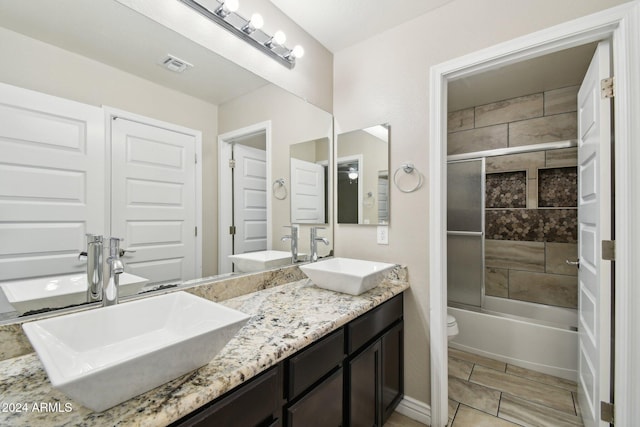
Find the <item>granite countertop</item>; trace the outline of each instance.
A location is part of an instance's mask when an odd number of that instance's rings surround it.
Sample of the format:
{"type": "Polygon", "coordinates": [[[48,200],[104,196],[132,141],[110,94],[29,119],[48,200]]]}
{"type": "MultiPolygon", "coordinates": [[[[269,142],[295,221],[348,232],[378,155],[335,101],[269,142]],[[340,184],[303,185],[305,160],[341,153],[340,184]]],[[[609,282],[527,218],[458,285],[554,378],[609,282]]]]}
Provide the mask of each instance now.
{"type": "Polygon", "coordinates": [[[309,279],[300,280],[219,302],[253,316],[240,331],[209,364],[101,413],[95,413],[68,398],[64,394],[53,389],[36,354],[32,353],[0,362],[0,425],[13,426],[161,426],[170,424],[293,354],[304,347],[405,290],[410,286],[406,281],[387,278],[377,287],[359,296],[353,296],[320,289],[312,284],[309,279]]]}

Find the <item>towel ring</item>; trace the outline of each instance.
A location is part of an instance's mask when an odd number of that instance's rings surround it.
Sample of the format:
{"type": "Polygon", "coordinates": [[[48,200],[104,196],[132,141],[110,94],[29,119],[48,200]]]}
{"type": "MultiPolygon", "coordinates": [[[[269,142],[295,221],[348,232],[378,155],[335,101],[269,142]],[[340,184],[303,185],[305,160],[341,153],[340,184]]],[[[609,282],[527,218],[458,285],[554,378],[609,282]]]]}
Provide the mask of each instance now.
{"type": "Polygon", "coordinates": [[[402,192],[406,193],[410,193],[415,191],[422,186],[423,182],[423,176],[412,163],[405,163],[400,166],[394,173],[393,177],[393,181],[397,188],[402,192]],[[397,179],[398,173],[402,170],[405,174],[410,175],[415,172],[417,174],[418,178],[416,185],[413,187],[408,189],[404,189],[398,184],[397,179]]]}
{"type": "Polygon", "coordinates": [[[274,197],[279,200],[284,200],[287,198],[288,192],[287,194],[287,189],[285,185],[285,179],[283,178],[279,178],[274,181],[272,185],[272,192],[274,197]],[[278,195],[277,193],[278,189],[282,189],[284,194],[278,195]]]}

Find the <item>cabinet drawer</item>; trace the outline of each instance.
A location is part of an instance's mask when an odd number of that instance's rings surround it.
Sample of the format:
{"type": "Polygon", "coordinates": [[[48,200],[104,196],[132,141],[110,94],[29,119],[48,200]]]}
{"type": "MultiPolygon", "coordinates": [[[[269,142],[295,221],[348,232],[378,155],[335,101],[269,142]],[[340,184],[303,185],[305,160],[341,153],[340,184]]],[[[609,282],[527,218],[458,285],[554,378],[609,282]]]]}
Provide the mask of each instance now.
{"type": "Polygon", "coordinates": [[[288,382],[288,399],[293,399],[319,380],[342,362],[344,355],[344,333],[343,328],[326,337],[289,359],[287,363],[288,370],[287,374],[288,382]]]}
{"type": "Polygon", "coordinates": [[[275,367],[256,378],[245,384],[205,409],[193,415],[188,416],[172,425],[178,427],[252,427],[268,425],[279,426],[278,416],[282,403],[278,398],[281,394],[281,377],[279,367],[275,367]]]}
{"type": "Polygon", "coordinates": [[[403,296],[400,294],[379,306],[348,324],[347,329],[347,353],[352,354],[403,316],[403,296]]]}
{"type": "Polygon", "coordinates": [[[336,372],[312,390],[296,403],[287,409],[287,427],[338,427],[342,425],[343,417],[343,369],[339,368],[336,372]]]}

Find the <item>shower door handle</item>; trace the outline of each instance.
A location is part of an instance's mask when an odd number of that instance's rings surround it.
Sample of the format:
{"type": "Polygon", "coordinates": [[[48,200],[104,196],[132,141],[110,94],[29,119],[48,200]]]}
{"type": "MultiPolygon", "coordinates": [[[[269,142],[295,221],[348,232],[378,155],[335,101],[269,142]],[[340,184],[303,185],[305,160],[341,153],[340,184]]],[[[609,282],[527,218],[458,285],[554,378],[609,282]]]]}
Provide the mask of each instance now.
{"type": "Polygon", "coordinates": [[[580,261],[579,260],[575,261],[565,260],[565,263],[568,265],[576,266],[578,269],[580,265],[580,261]]]}

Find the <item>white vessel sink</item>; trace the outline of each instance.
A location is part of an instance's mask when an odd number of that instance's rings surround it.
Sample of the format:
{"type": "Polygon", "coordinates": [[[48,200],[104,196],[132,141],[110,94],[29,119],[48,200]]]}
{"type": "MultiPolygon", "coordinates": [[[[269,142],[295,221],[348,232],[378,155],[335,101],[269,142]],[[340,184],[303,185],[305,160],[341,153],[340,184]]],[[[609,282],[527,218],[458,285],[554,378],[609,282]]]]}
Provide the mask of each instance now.
{"type": "Polygon", "coordinates": [[[300,269],[310,278],[313,283],[319,287],[330,290],[354,295],[358,295],[367,291],[377,286],[384,278],[386,273],[393,268],[395,264],[376,262],[363,260],[344,258],[334,258],[300,266],[300,269]]]}
{"type": "Polygon", "coordinates": [[[241,254],[231,255],[227,256],[232,260],[235,265],[235,270],[241,272],[255,272],[287,265],[291,264],[291,253],[286,251],[266,250],[241,254]]]}
{"type": "Polygon", "coordinates": [[[182,291],[107,307],[95,309],[23,324],[23,329],[43,364],[52,385],[79,403],[95,411],[102,411],[191,371],[210,362],[215,356],[248,320],[251,316],[182,291]]]}
{"type": "MultiPolygon", "coordinates": [[[[76,274],[11,281],[0,283],[0,287],[3,291],[8,301],[20,315],[30,311],[48,308],[59,308],[86,302],[88,285],[85,272],[76,274]]],[[[120,297],[136,294],[149,279],[124,272],[120,276],[120,297]]]]}

